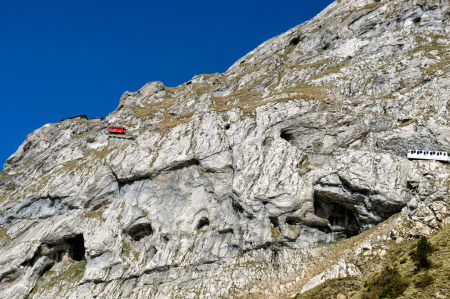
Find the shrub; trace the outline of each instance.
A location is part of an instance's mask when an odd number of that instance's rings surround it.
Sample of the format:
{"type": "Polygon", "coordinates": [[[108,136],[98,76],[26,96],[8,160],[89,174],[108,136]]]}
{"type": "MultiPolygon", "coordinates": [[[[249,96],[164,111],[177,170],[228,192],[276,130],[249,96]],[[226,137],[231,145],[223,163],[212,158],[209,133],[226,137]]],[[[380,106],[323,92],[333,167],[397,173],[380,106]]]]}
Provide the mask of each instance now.
{"type": "Polygon", "coordinates": [[[367,284],[367,291],[363,294],[362,299],[368,299],[383,298],[392,299],[396,298],[402,294],[410,284],[409,280],[400,274],[395,266],[394,267],[386,266],[381,273],[376,276],[371,280],[367,284]]]}
{"type": "Polygon", "coordinates": [[[424,274],[418,278],[419,279],[415,281],[415,285],[416,287],[425,288],[425,287],[430,285],[434,283],[434,278],[430,275],[427,273],[424,274]]]}
{"type": "Polygon", "coordinates": [[[416,249],[412,255],[412,259],[417,262],[417,270],[430,268],[431,264],[431,262],[428,258],[428,256],[432,253],[433,249],[430,242],[428,240],[425,236],[422,236],[417,245],[416,249]]]}
{"type": "Polygon", "coordinates": [[[399,260],[400,264],[402,264],[406,263],[407,259],[406,257],[404,259],[403,257],[400,261],[399,260]]]}

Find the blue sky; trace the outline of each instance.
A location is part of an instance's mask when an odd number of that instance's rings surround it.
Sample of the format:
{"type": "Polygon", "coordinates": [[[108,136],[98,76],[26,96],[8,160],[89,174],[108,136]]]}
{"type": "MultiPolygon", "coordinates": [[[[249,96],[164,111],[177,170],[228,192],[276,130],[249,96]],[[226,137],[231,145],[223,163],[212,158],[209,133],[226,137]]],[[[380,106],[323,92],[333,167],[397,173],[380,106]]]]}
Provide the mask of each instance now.
{"type": "Polygon", "coordinates": [[[2,137],[0,144],[0,165],[17,150],[28,134],[47,123],[57,122],[64,118],[84,114],[90,117],[105,116],[117,107],[120,97],[126,90],[135,91],[150,81],[162,81],[167,86],[176,86],[190,80],[194,75],[226,71],[234,62],[268,39],[278,35],[312,18],[327,6],[332,1],[285,1],[250,0],[206,1],[134,1],[83,1],[20,1],[4,0],[0,6],[0,115],[3,124],[2,137]]]}

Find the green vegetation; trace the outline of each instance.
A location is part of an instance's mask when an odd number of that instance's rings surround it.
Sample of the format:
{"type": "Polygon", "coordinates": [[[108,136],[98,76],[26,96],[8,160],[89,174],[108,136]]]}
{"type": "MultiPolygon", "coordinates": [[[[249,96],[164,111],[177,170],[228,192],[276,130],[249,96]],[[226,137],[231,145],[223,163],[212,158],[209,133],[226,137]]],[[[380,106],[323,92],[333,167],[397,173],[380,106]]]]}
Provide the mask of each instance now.
{"type": "Polygon", "coordinates": [[[340,278],[336,279],[332,279],[327,281],[322,284],[315,287],[302,294],[298,294],[292,299],[316,299],[335,298],[340,293],[344,295],[355,291],[362,287],[362,283],[360,278],[340,278]]]}
{"type": "Polygon", "coordinates": [[[5,185],[6,190],[9,191],[14,191],[16,189],[16,185],[13,183],[9,183],[5,185]]]}
{"type": "Polygon", "coordinates": [[[417,245],[417,249],[411,253],[411,259],[417,262],[417,271],[419,271],[422,269],[427,269],[431,267],[431,262],[428,258],[428,257],[433,251],[431,244],[425,236],[422,236],[417,245]]]}
{"type": "Polygon", "coordinates": [[[9,176],[9,174],[5,171],[0,171],[0,180],[4,180],[3,179],[9,176]]]}
{"type": "MultiPolygon", "coordinates": [[[[42,285],[36,285],[31,294],[32,295],[37,293],[41,289],[48,289],[54,287],[57,283],[60,292],[67,284],[75,283],[81,280],[84,275],[85,270],[87,262],[85,261],[80,261],[78,262],[72,262],[72,265],[65,271],[53,277],[46,283],[42,285]]],[[[50,275],[55,275],[56,272],[50,271],[45,272],[43,277],[50,275]]]]}
{"type": "Polygon", "coordinates": [[[133,260],[138,260],[139,258],[139,252],[135,251],[132,247],[131,243],[124,241],[123,244],[122,250],[123,256],[125,256],[133,260]]]}
{"type": "Polygon", "coordinates": [[[391,299],[396,298],[402,294],[403,294],[411,282],[408,279],[401,275],[396,267],[386,266],[381,272],[364,285],[368,290],[363,294],[362,299],[367,299],[384,298],[391,299]]]}
{"type": "Polygon", "coordinates": [[[447,297],[450,296],[450,242],[450,224],[428,238],[424,237],[419,240],[404,240],[401,244],[389,239],[378,244],[388,247],[387,255],[383,258],[360,254],[354,261],[354,249],[365,240],[373,239],[378,235],[386,234],[391,231],[394,222],[398,215],[393,215],[389,219],[375,227],[356,236],[342,241],[336,244],[331,243],[318,245],[326,248],[326,254],[323,260],[318,261],[314,267],[310,269],[310,273],[299,286],[300,287],[315,275],[323,272],[340,259],[356,264],[363,273],[362,277],[327,281],[304,293],[296,296],[297,299],[318,298],[316,299],[335,298],[339,292],[350,299],[372,299],[393,298],[404,299],[408,298],[423,299],[435,298],[437,293],[447,297]],[[354,283],[357,281],[365,281],[364,285],[354,283]]]}
{"type": "Polygon", "coordinates": [[[424,288],[434,283],[434,278],[430,275],[427,273],[426,273],[422,275],[415,281],[415,286],[420,288],[424,288]]]}

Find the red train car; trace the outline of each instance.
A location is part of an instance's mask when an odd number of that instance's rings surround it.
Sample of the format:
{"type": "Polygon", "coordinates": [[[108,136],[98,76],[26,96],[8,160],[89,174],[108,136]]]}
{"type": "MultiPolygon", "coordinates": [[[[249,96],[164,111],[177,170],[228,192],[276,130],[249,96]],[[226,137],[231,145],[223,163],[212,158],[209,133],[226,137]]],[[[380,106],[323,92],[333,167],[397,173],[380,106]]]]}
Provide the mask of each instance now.
{"type": "Polygon", "coordinates": [[[120,127],[110,126],[109,128],[109,132],[112,133],[122,134],[126,134],[126,128],[122,127],[120,127]]]}

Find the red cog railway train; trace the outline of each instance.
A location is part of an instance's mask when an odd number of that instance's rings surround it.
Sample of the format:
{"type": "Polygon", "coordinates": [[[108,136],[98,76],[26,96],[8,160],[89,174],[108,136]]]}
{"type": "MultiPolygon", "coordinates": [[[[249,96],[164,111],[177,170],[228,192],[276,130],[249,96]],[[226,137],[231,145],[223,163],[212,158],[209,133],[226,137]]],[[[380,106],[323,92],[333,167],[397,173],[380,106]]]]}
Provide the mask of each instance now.
{"type": "Polygon", "coordinates": [[[110,126],[108,131],[111,133],[120,134],[126,134],[126,128],[122,127],[120,127],[110,126]]]}

